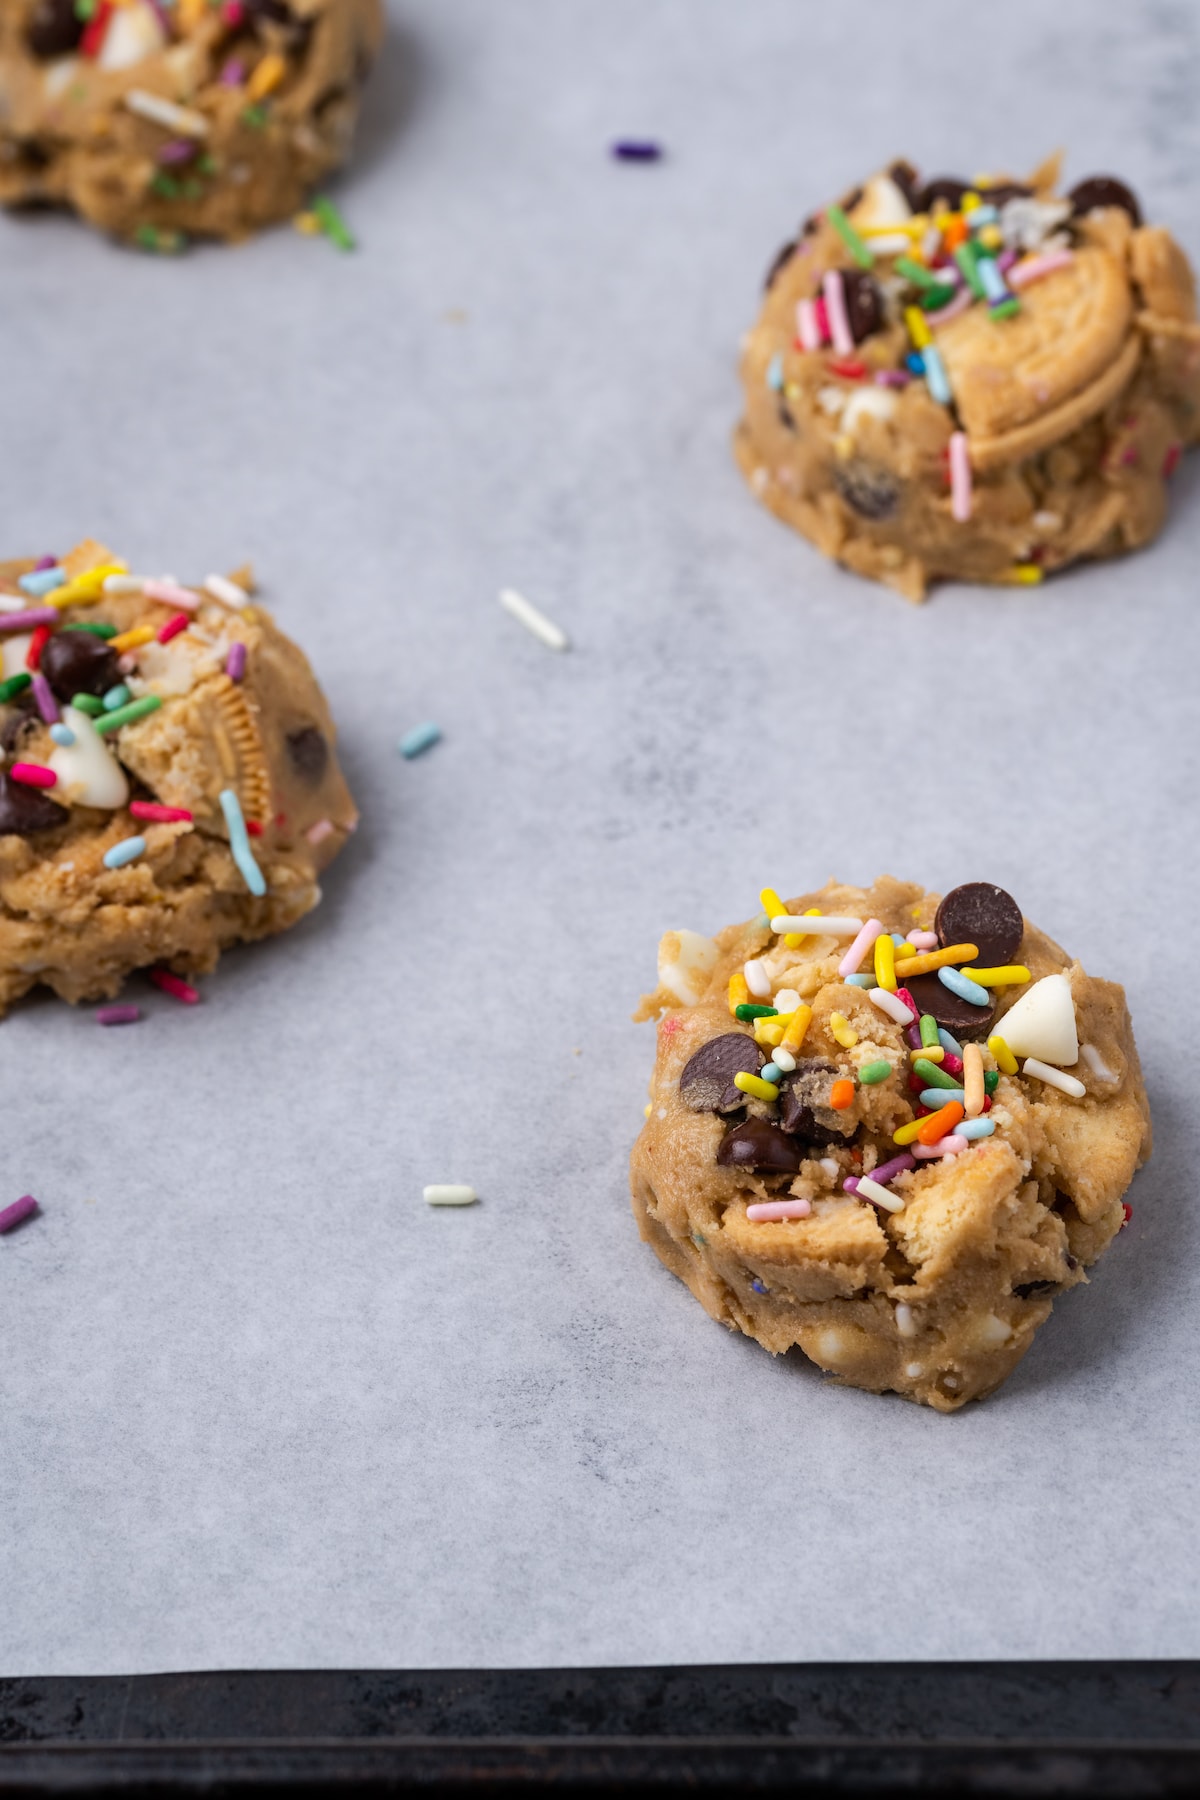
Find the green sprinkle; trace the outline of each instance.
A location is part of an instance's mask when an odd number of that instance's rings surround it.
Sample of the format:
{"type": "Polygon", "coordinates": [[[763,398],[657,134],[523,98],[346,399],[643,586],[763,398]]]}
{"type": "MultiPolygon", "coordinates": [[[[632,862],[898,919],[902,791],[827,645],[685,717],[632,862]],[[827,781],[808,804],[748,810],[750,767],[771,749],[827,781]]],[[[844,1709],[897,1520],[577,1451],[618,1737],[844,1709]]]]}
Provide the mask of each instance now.
{"type": "Polygon", "coordinates": [[[986,298],[986,292],[978,271],[978,252],[974,244],[968,240],[957,247],[954,252],[954,259],[976,298],[986,298]]]}
{"type": "Polygon", "coordinates": [[[937,1065],[924,1058],[916,1058],[913,1063],[913,1072],[917,1075],[929,1086],[957,1090],[961,1084],[937,1065]]]}
{"type": "Polygon", "coordinates": [[[922,1045],[929,1048],[937,1048],[939,1045],[938,1026],[932,1015],[925,1014],[920,1017],[919,1026],[922,1045]]]}
{"type": "Polygon", "coordinates": [[[993,319],[1006,319],[1015,316],[1020,310],[1020,301],[1016,295],[1011,295],[989,308],[993,319]]]}
{"type": "Polygon", "coordinates": [[[778,1016],[778,1008],[751,1003],[743,1003],[736,1006],[735,1015],[739,1020],[750,1021],[760,1018],[778,1016]]]}
{"type": "Polygon", "coordinates": [[[0,682],[0,703],[6,703],[31,685],[32,677],[30,673],[20,672],[0,682]]]}
{"type": "Polygon", "coordinates": [[[858,1071],[858,1078],[861,1083],[867,1085],[875,1085],[885,1080],[892,1072],[892,1066],[889,1061],[882,1059],[862,1065],[858,1071]]]}
{"type": "Polygon", "coordinates": [[[106,735],[138,720],[159,709],[162,705],[162,700],[157,696],[149,695],[133,701],[129,704],[107,713],[97,720],[95,728],[99,734],[106,735]]]}
{"type": "Polygon", "coordinates": [[[908,279],[914,285],[923,289],[933,288],[940,285],[938,278],[923,266],[907,256],[898,257],[893,265],[896,272],[908,279]]]}
{"type": "Polygon", "coordinates": [[[178,253],[185,248],[188,240],[185,233],[172,230],[160,230],[149,224],[144,224],[137,227],[134,236],[139,246],[154,253],[166,255],[178,253]]]}
{"type": "Polygon", "coordinates": [[[91,695],[81,693],[74,696],[71,704],[77,710],[93,718],[101,716],[104,711],[102,700],[91,695]]]}
{"type": "Polygon", "coordinates": [[[117,636],[117,627],[110,624],[93,621],[79,621],[66,624],[62,627],[62,631],[82,631],[100,638],[107,639],[117,636]]]}
{"type": "Polygon", "coordinates": [[[864,269],[872,266],[874,259],[873,254],[861,236],[850,222],[842,208],[832,204],[827,209],[827,217],[847,246],[857,264],[864,269]]]}
{"type": "Polygon", "coordinates": [[[355,240],[334,204],[328,197],[318,195],[313,199],[312,210],[320,224],[322,230],[335,246],[346,253],[352,251],[356,248],[355,240]]]}
{"type": "Polygon", "coordinates": [[[1000,1074],[998,1070],[987,1070],[984,1074],[984,1078],[985,1092],[989,1094],[994,1093],[998,1085],[1000,1074]]]}
{"type": "Polygon", "coordinates": [[[923,310],[930,311],[936,310],[948,304],[955,296],[957,290],[951,285],[938,285],[923,291],[919,298],[918,304],[923,310]]]}
{"type": "Polygon", "coordinates": [[[157,196],[167,199],[174,199],[178,197],[180,192],[180,186],[177,180],[165,172],[157,172],[150,183],[150,191],[157,196]]]}
{"type": "Polygon", "coordinates": [[[182,184],[180,191],[184,199],[189,201],[201,198],[204,192],[204,187],[202,182],[191,177],[182,184]]]}
{"type": "Polygon", "coordinates": [[[214,176],[218,171],[218,165],[216,159],[209,153],[205,153],[197,160],[196,167],[201,176],[214,176]]]}
{"type": "Polygon", "coordinates": [[[76,18],[85,22],[91,19],[95,13],[98,0],[75,0],[74,10],[76,18]]]}
{"type": "Polygon", "coordinates": [[[267,125],[269,115],[267,107],[261,103],[256,103],[244,108],[242,115],[243,121],[254,129],[261,130],[267,125]]]}

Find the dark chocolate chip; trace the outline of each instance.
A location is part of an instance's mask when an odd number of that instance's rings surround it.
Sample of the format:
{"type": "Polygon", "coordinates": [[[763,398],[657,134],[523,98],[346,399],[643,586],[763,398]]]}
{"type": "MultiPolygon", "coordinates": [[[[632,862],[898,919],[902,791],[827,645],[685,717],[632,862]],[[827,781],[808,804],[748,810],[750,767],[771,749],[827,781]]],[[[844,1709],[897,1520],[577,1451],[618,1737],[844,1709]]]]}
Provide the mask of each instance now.
{"type": "Polygon", "coordinates": [[[864,190],[861,186],[857,186],[851,190],[837,203],[843,212],[849,213],[857,206],[863,197],[864,190]]]}
{"type": "Polygon", "coordinates": [[[27,689],[11,705],[0,731],[0,748],[8,755],[20,751],[24,741],[42,722],[31,692],[27,689]]]}
{"type": "Polygon", "coordinates": [[[816,234],[822,222],[822,214],[816,213],[807,216],[801,225],[800,238],[805,239],[816,234]]]}
{"type": "Polygon", "coordinates": [[[785,1076],[780,1086],[779,1125],[783,1131],[811,1145],[845,1144],[857,1131],[857,1121],[829,1106],[830,1089],[840,1073],[834,1065],[821,1058],[808,1058],[797,1063],[796,1069],[785,1076]]]}
{"type": "Polygon", "coordinates": [[[679,1078],[680,1098],[693,1111],[731,1112],[745,1104],[746,1095],[734,1085],[733,1077],[738,1073],[757,1074],[766,1060],[752,1036],[742,1032],[731,1032],[707,1041],[688,1061],[679,1078]]]}
{"type": "Polygon", "coordinates": [[[100,698],[121,680],[118,658],[105,640],[85,631],[66,630],[55,633],[45,644],[41,653],[40,668],[58,699],[68,704],[80,692],[100,698]]]}
{"type": "Polygon", "coordinates": [[[1026,184],[1015,182],[999,182],[988,184],[982,184],[976,190],[987,203],[1000,208],[1013,199],[1032,197],[1033,189],[1026,184]]]}
{"type": "Polygon", "coordinates": [[[247,0],[247,11],[253,26],[261,33],[272,29],[284,35],[289,48],[299,50],[306,45],[312,30],[311,22],[297,17],[285,0],[247,0]]]}
{"type": "Polygon", "coordinates": [[[1024,1299],[1058,1292],[1061,1284],[1055,1281],[1041,1280],[1017,1285],[1011,1289],[1014,1296],[1024,1299]]]}
{"type": "Polygon", "coordinates": [[[785,401],[779,400],[777,409],[780,422],[786,429],[794,433],[796,429],[795,419],[785,401]]]}
{"type": "Polygon", "coordinates": [[[309,726],[290,733],[286,740],[289,755],[296,770],[309,784],[316,785],[323,777],[327,768],[329,752],[326,739],[318,728],[309,726]]]}
{"type": "Polygon", "coordinates": [[[938,177],[927,182],[921,190],[919,197],[919,204],[913,209],[919,212],[929,212],[937,200],[944,200],[952,210],[958,208],[964,194],[970,190],[970,184],[956,177],[938,177]]]}
{"type": "Polygon", "coordinates": [[[0,835],[18,835],[24,837],[65,825],[70,817],[67,810],[48,798],[44,791],[13,780],[0,773],[0,835]]]}
{"type": "Polygon", "coordinates": [[[955,995],[934,972],[906,979],[905,984],[921,1014],[930,1014],[939,1025],[958,1038],[977,1038],[987,1034],[995,1013],[994,1005],[977,1006],[955,995]]]}
{"type": "Polygon", "coordinates": [[[975,963],[985,968],[1009,963],[1019,948],[1024,932],[1024,921],[1018,904],[1003,888],[987,882],[971,882],[955,888],[942,899],[935,915],[934,926],[940,945],[975,944],[978,951],[975,963]]]}
{"type": "Polygon", "coordinates": [[[833,482],[839,494],[849,507],[863,518],[879,521],[890,518],[896,511],[899,499],[899,488],[887,471],[861,461],[835,465],[833,482]]]}
{"type": "Polygon", "coordinates": [[[1126,211],[1135,227],[1142,225],[1142,213],[1138,200],[1130,188],[1117,178],[1109,176],[1093,176],[1082,181],[1071,189],[1067,197],[1071,202],[1073,214],[1079,216],[1098,208],[1118,207],[1126,211]]]}
{"type": "Polygon", "coordinates": [[[801,1157],[800,1145],[769,1121],[755,1117],[734,1126],[727,1130],[718,1148],[716,1160],[720,1166],[795,1174],[800,1167],[801,1157]]]}
{"type": "Polygon", "coordinates": [[[76,11],[75,0],[37,0],[26,30],[26,42],[34,57],[46,60],[70,54],[77,48],[86,27],[86,20],[76,11]]]}
{"type": "Polygon", "coordinates": [[[900,191],[913,211],[919,210],[916,204],[920,193],[920,180],[917,171],[910,163],[903,159],[891,164],[887,172],[889,177],[900,191]]]}
{"type": "Polygon", "coordinates": [[[843,280],[848,319],[852,336],[856,345],[881,328],[885,318],[882,292],[871,273],[860,269],[843,270],[843,280]]]}
{"type": "Polygon", "coordinates": [[[781,247],[772,262],[767,272],[764,282],[764,291],[769,291],[778,276],[791,258],[797,246],[795,240],[790,240],[781,247]]]}

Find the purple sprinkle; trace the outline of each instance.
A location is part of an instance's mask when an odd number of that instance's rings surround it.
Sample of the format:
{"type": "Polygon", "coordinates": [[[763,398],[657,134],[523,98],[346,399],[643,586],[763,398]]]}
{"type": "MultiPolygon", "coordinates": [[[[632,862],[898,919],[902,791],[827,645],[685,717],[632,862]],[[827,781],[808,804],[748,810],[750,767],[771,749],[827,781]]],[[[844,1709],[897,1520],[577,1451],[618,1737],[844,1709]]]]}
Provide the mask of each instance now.
{"type": "Polygon", "coordinates": [[[138,1022],[142,1016],[140,1008],[133,1004],[115,1004],[99,1008],[95,1015],[96,1023],[105,1026],[117,1026],[138,1022]]]}
{"type": "Polygon", "coordinates": [[[46,677],[39,671],[32,674],[31,688],[37,709],[43,721],[48,724],[55,724],[60,719],[60,711],[46,677]]]}
{"type": "Polygon", "coordinates": [[[235,87],[242,85],[245,77],[244,63],[236,59],[230,59],[223,68],[220,75],[220,81],[224,86],[235,87]]]}
{"type": "Polygon", "coordinates": [[[242,642],[235,642],[231,647],[228,653],[225,666],[225,673],[235,682],[241,681],[244,675],[246,666],[246,645],[242,642]]]}
{"type": "Polygon", "coordinates": [[[34,572],[40,572],[50,568],[54,568],[58,566],[56,558],[48,555],[40,558],[36,561],[34,572]]]}
{"type": "MultiPolygon", "coordinates": [[[[917,1166],[916,1158],[910,1153],[906,1152],[869,1171],[869,1179],[885,1185],[899,1174],[917,1166]]],[[[844,1191],[855,1193],[859,1190],[859,1177],[849,1177],[842,1183],[844,1191]]]]}
{"type": "Polygon", "coordinates": [[[925,1048],[921,1035],[919,1021],[904,1028],[905,1038],[910,1048],[920,1050],[925,1048]]]}
{"type": "Polygon", "coordinates": [[[56,608],[45,607],[0,614],[0,631],[4,633],[31,630],[41,625],[53,625],[59,621],[60,615],[56,608]]]}
{"type": "Polygon", "coordinates": [[[858,1186],[858,1177],[852,1176],[843,1181],[843,1190],[852,1194],[857,1192],[858,1186]]]}
{"type": "Polygon", "coordinates": [[[198,152],[198,148],[194,140],[184,139],[167,140],[159,149],[157,159],[159,163],[167,166],[183,164],[194,160],[198,152]]]}
{"type": "Polygon", "coordinates": [[[876,371],[874,378],[876,384],[881,386],[899,388],[907,386],[912,378],[908,371],[896,369],[885,369],[876,371]]]}
{"type": "Polygon", "coordinates": [[[0,1212],[0,1234],[7,1232],[38,1211],[38,1203],[31,1195],[26,1195],[0,1212]]]}
{"type": "Polygon", "coordinates": [[[663,154],[661,146],[656,142],[649,140],[619,140],[611,147],[611,154],[618,160],[649,162],[660,160],[663,154]]]}

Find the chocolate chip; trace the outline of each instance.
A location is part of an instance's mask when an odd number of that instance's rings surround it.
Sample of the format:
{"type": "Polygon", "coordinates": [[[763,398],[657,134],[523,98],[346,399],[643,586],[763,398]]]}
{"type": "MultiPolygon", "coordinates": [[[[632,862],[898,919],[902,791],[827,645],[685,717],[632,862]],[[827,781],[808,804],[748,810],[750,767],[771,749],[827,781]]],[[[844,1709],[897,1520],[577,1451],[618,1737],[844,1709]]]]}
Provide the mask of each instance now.
{"type": "Polygon", "coordinates": [[[42,790],[12,780],[7,776],[0,773],[0,835],[16,835],[24,837],[64,825],[69,819],[68,811],[50,799],[42,790]]]}
{"type": "Polygon", "coordinates": [[[769,291],[778,276],[791,258],[797,246],[795,240],[790,240],[781,247],[772,262],[764,280],[764,291],[769,291]]]}
{"type": "Polygon", "coordinates": [[[1109,176],[1093,176],[1082,181],[1071,189],[1067,197],[1071,202],[1073,214],[1079,216],[1098,208],[1119,207],[1126,211],[1135,227],[1142,225],[1142,212],[1138,201],[1131,189],[1119,179],[1109,176]]]}
{"type": "Polygon", "coordinates": [[[843,212],[849,213],[857,206],[863,197],[864,190],[860,185],[851,190],[837,203],[843,212]]]}
{"type": "Polygon", "coordinates": [[[796,1174],[800,1166],[801,1154],[799,1145],[768,1120],[751,1118],[727,1130],[718,1148],[716,1159],[719,1166],[796,1174]]]}
{"type": "Polygon", "coordinates": [[[42,723],[30,690],[26,691],[13,702],[0,731],[0,747],[7,755],[20,751],[24,741],[42,723]]]}
{"type": "Polygon", "coordinates": [[[883,296],[878,284],[868,271],[857,269],[843,270],[843,280],[848,319],[852,336],[856,345],[881,328],[884,322],[883,296]]]}
{"type": "Polygon", "coordinates": [[[1061,1284],[1054,1281],[1041,1280],[1021,1284],[1012,1288],[1013,1295],[1023,1299],[1058,1292],[1061,1284]]]}
{"type": "Polygon", "coordinates": [[[796,429],[795,420],[786,402],[780,400],[777,409],[779,419],[784,428],[794,433],[796,429]]]}
{"type": "Polygon", "coordinates": [[[1014,199],[1032,197],[1033,189],[1026,184],[1015,182],[1000,182],[980,185],[976,190],[987,203],[999,209],[1014,199]]]}
{"type": "Polygon", "coordinates": [[[887,174],[895,185],[900,190],[912,211],[919,210],[916,204],[920,191],[920,180],[916,169],[905,160],[898,160],[888,167],[887,174]]]}
{"type": "Polygon", "coordinates": [[[887,471],[861,461],[837,464],[834,470],[834,484],[842,499],[859,515],[870,520],[885,520],[895,513],[899,499],[899,489],[887,471]]]}
{"type": "Polygon", "coordinates": [[[938,177],[927,182],[921,190],[919,197],[919,203],[914,210],[921,212],[929,212],[937,200],[944,200],[952,210],[958,208],[964,194],[970,190],[970,184],[956,177],[938,177]]]}
{"type": "Polygon", "coordinates": [[[63,630],[55,633],[45,644],[41,653],[40,668],[58,699],[68,704],[78,692],[101,697],[120,681],[118,658],[106,641],[85,630],[63,630]]]}
{"type": "Polygon", "coordinates": [[[977,1006],[959,997],[941,982],[935,972],[905,979],[905,984],[921,1014],[930,1014],[939,1025],[956,1037],[977,1038],[986,1034],[995,1013],[994,1005],[977,1006]]]}
{"type": "Polygon", "coordinates": [[[285,0],[247,0],[247,10],[251,23],[260,34],[274,30],[277,35],[282,35],[288,47],[297,51],[306,46],[312,30],[311,22],[298,18],[285,0]]]}
{"type": "Polygon", "coordinates": [[[288,752],[294,767],[304,780],[315,786],[323,778],[328,763],[329,751],[324,735],[316,727],[308,726],[291,733],[286,738],[288,752]]]}
{"type": "Polygon", "coordinates": [[[75,0],[37,0],[26,30],[26,44],[35,57],[46,60],[69,54],[76,49],[84,33],[86,20],[76,12],[75,0]]]}
{"type": "Polygon", "coordinates": [[[734,1085],[733,1077],[738,1073],[757,1074],[764,1063],[764,1057],[754,1039],[746,1033],[732,1032],[707,1041],[688,1061],[679,1078],[680,1099],[693,1111],[729,1112],[745,1104],[746,1095],[734,1085]]]}
{"type": "Polygon", "coordinates": [[[940,945],[975,944],[978,952],[975,962],[984,968],[1009,963],[1020,946],[1024,931],[1022,914],[1014,899],[1001,887],[986,882],[973,882],[956,887],[942,899],[935,915],[934,926],[940,945]]]}
{"type": "Polygon", "coordinates": [[[857,1131],[857,1122],[829,1106],[830,1089],[840,1073],[834,1065],[821,1058],[809,1058],[798,1062],[795,1070],[787,1074],[780,1086],[779,1125],[783,1131],[811,1145],[845,1144],[857,1131]]]}

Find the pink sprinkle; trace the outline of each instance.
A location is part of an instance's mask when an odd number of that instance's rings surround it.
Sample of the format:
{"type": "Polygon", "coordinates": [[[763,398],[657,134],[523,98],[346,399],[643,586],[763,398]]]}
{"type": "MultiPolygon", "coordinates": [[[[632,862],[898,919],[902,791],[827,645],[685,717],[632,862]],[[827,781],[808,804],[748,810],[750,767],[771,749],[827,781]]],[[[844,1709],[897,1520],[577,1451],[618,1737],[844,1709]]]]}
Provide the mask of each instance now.
{"type": "Polygon", "coordinates": [[[157,634],[157,641],[165,645],[187,628],[191,622],[188,614],[180,612],[174,615],[160,628],[157,634]]]}
{"type": "Polygon", "coordinates": [[[150,802],[134,801],[129,804],[129,812],[134,818],[157,822],[191,822],[194,816],[189,810],[150,802]]]}
{"type": "Polygon", "coordinates": [[[135,673],[138,667],[136,651],[130,651],[118,656],[118,670],[124,676],[135,673]]]}
{"type": "Polygon", "coordinates": [[[60,719],[60,711],[46,677],[39,671],[32,674],[31,691],[40,716],[45,723],[52,724],[60,719]]]}
{"type": "Polygon", "coordinates": [[[918,1022],[920,1015],[920,1010],[907,987],[903,986],[898,986],[895,992],[895,998],[908,1008],[911,1014],[913,1023],[918,1022]]]}
{"type": "Polygon", "coordinates": [[[237,87],[242,85],[245,77],[245,66],[239,59],[230,59],[224,66],[220,75],[220,83],[228,87],[237,87]]]}
{"type": "Polygon", "coordinates": [[[812,1210],[811,1203],[806,1197],[782,1201],[750,1204],[746,1210],[746,1217],[749,1222],[768,1222],[808,1217],[812,1210]]]}
{"type": "Polygon", "coordinates": [[[968,310],[974,302],[975,297],[969,289],[965,289],[942,307],[925,313],[926,324],[932,326],[947,322],[968,310]]]}
{"type": "Polygon", "coordinates": [[[851,944],[838,967],[838,972],[843,981],[849,976],[857,973],[865,956],[886,928],[880,920],[872,918],[865,922],[851,944]]]}
{"type": "Polygon", "coordinates": [[[948,1134],[932,1145],[913,1144],[913,1155],[919,1159],[926,1160],[959,1154],[968,1148],[970,1140],[957,1134],[948,1134]]]}
{"type": "Polygon", "coordinates": [[[956,431],[951,434],[949,442],[949,455],[952,517],[958,522],[963,523],[970,521],[972,509],[972,476],[968,442],[965,432],[956,431]]]}
{"type": "Polygon", "coordinates": [[[875,371],[874,380],[876,385],[893,388],[903,388],[910,384],[912,377],[908,371],[897,369],[883,369],[875,371]]]}
{"type": "Polygon", "coordinates": [[[138,1022],[142,1016],[140,1008],[132,1004],[116,1004],[99,1008],[95,1015],[96,1022],[103,1026],[116,1026],[138,1022]]]}
{"type": "Polygon", "coordinates": [[[6,1233],[39,1210],[37,1201],[31,1195],[26,1195],[2,1211],[0,1211],[0,1234],[6,1233]]]}
{"type": "Polygon", "coordinates": [[[938,947],[938,939],[935,932],[930,931],[912,930],[907,935],[907,941],[913,945],[918,952],[928,952],[934,950],[938,947]]]}
{"type": "Polygon", "coordinates": [[[164,969],[157,968],[149,970],[149,980],[161,990],[184,1003],[190,1005],[199,1003],[201,996],[196,989],[179,977],[164,969]]]}
{"type": "Polygon", "coordinates": [[[50,568],[55,568],[58,566],[56,557],[47,555],[39,558],[35,564],[34,572],[41,572],[50,568]]]}
{"type": "Polygon", "coordinates": [[[16,762],[10,767],[9,774],[12,779],[29,786],[48,789],[56,785],[58,777],[54,771],[44,766],[20,762],[16,762]]]}
{"type": "Polygon", "coordinates": [[[1181,444],[1173,443],[1167,448],[1162,467],[1162,475],[1164,479],[1169,478],[1174,472],[1180,460],[1181,454],[1181,444]]]}
{"type": "Polygon", "coordinates": [[[235,642],[231,647],[228,653],[225,665],[225,673],[235,682],[239,682],[243,679],[245,672],[247,657],[246,645],[242,642],[235,642]]]}
{"type": "Polygon", "coordinates": [[[964,1074],[964,1067],[963,1060],[953,1052],[946,1051],[940,1065],[944,1072],[952,1076],[959,1077],[964,1074]]]}
{"type": "Polygon", "coordinates": [[[1017,259],[1017,251],[1011,248],[1005,248],[996,259],[1000,271],[1003,275],[1013,266],[1017,259]]]}
{"type": "Polygon", "coordinates": [[[195,611],[200,604],[200,596],[171,582],[163,580],[148,580],[143,585],[143,592],[147,598],[182,607],[189,612],[195,611]]]}
{"type": "Polygon", "coordinates": [[[197,154],[197,145],[193,140],[185,139],[167,140],[158,150],[157,159],[160,164],[170,166],[185,164],[193,160],[197,154]]]}
{"type": "Polygon", "coordinates": [[[245,10],[242,0],[226,0],[221,9],[223,22],[232,28],[236,28],[242,24],[245,16],[245,10]]]}
{"type": "Polygon", "coordinates": [[[846,303],[844,279],[841,270],[834,269],[827,272],[822,283],[831,339],[835,351],[838,355],[853,356],[855,345],[850,327],[846,303]]]}
{"type": "Polygon", "coordinates": [[[306,831],[305,835],[308,842],[312,845],[318,844],[328,837],[334,830],[332,823],[327,817],[318,821],[306,831]]]}
{"type": "Polygon", "coordinates": [[[1012,289],[1017,290],[1058,270],[1070,266],[1074,259],[1072,251],[1066,249],[1028,258],[1014,265],[1008,272],[1008,284],[1012,289]]]}
{"type": "Polygon", "coordinates": [[[802,349],[807,352],[812,352],[822,348],[822,335],[818,325],[816,307],[812,299],[799,300],[796,310],[797,333],[802,349]]]}

